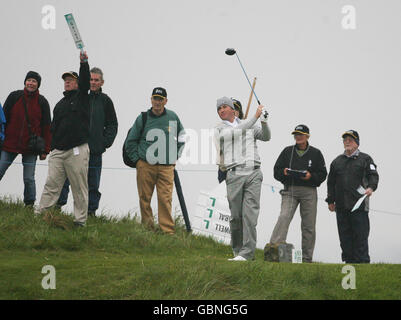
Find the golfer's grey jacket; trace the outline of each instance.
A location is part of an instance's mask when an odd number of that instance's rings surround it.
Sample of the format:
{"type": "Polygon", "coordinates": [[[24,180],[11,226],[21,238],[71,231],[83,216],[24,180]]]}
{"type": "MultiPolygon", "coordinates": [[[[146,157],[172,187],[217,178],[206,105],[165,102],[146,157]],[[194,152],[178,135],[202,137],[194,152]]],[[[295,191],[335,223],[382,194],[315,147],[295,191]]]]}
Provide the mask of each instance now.
{"type": "Polygon", "coordinates": [[[251,169],[260,166],[261,161],[257,149],[256,140],[269,141],[271,137],[271,133],[269,127],[266,122],[261,122],[261,126],[257,126],[256,123],[258,119],[254,117],[248,118],[250,119],[242,120],[235,118],[234,124],[231,124],[227,121],[223,121],[216,126],[214,134],[215,144],[217,151],[217,163],[221,170],[225,171],[233,168],[237,166],[240,166],[245,169],[251,169]]]}

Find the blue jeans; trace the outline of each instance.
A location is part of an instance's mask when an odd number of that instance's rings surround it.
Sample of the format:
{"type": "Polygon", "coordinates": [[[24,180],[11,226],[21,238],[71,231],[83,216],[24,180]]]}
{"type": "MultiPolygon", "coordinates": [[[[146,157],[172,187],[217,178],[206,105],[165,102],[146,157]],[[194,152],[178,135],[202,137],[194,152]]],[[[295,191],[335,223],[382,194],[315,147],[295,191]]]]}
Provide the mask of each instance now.
{"type": "MultiPolygon", "coordinates": [[[[99,191],[100,182],[102,166],[102,155],[96,155],[90,154],[88,173],[88,187],[89,195],[88,212],[94,212],[98,209],[101,196],[101,194],[99,191]]],[[[66,179],[59,198],[57,203],[60,207],[66,204],[68,199],[69,188],[70,184],[68,179],[66,179]]]]}
{"type": "MultiPolygon", "coordinates": [[[[23,154],[22,157],[23,170],[24,192],[24,203],[27,205],[33,205],[36,199],[36,195],[35,172],[37,156],[30,154],[23,154]]],[[[9,167],[18,155],[17,153],[13,153],[7,152],[3,150],[0,157],[0,182],[9,167]]]]}

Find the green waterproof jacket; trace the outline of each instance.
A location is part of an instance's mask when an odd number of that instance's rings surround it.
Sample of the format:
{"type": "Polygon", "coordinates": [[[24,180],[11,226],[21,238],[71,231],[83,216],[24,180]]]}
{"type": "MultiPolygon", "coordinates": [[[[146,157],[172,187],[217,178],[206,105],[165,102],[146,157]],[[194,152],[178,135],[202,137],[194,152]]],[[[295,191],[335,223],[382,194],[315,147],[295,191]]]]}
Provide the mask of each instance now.
{"type": "Polygon", "coordinates": [[[113,144],[118,130],[118,123],[113,103],[111,99],[100,90],[98,92],[91,91],[89,97],[90,116],[89,123],[89,145],[90,153],[98,155],[102,153],[113,144]]]}
{"type": "Polygon", "coordinates": [[[181,154],[185,144],[184,138],[184,129],[181,122],[176,113],[165,108],[163,113],[158,117],[149,109],[147,112],[147,117],[144,129],[143,127],[142,114],[138,116],[125,141],[125,147],[128,155],[131,160],[136,163],[140,159],[145,161],[152,165],[157,164],[175,164],[181,154]]]}

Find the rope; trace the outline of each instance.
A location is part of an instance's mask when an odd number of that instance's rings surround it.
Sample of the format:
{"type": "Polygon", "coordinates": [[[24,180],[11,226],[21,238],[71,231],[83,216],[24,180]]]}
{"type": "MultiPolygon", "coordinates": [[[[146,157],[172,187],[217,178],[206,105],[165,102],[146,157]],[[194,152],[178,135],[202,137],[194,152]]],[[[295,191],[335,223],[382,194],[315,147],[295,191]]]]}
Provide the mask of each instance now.
{"type": "MultiPolygon", "coordinates": [[[[185,173],[189,172],[196,173],[204,173],[206,172],[215,173],[218,171],[215,169],[177,169],[177,171],[185,173]]],[[[369,211],[390,215],[401,217],[401,213],[382,210],[378,209],[374,209],[370,208],[369,211]]],[[[0,160],[0,162],[4,162],[9,164],[28,165],[48,166],[48,164],[44,163],[34,163],[12,162],[4,161],[0,160]]],[[[102,170],[133,170],[133,168],[125,167],[87,167],[90,168],[102,168],[102,170]]],[[[262,183],[262,185],[267,187],[274,193],[282,188],[281,186],[274,185],[266,183],[262,183]]],[[[323,198],[318,197],[319,200],[325,201],[325,199],[323,198]]]]}

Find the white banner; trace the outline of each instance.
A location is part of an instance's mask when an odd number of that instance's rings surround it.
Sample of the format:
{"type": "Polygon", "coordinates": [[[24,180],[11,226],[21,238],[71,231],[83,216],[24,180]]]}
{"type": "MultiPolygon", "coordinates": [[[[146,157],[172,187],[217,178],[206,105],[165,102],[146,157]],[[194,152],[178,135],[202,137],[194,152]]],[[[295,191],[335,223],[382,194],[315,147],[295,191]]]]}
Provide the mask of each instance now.
{"type": "Polygon", "coordinates": [[[224,181],[211,191],[201,191],[198,200],[196,214],[193,220],[193,234],[200,234],[211,237],[219,242],[230,244],[231,239],[230,226],[230,212],[226,192],[226,186],[224,181]]]}
{"type": "Polygon", "coordinates": [[[65,17],[66,20],[73,38],[77,48],[81,50],[83,50],[84,46],[84,44],[82,40],[75,21],[74,17],[73,17],[72,13],[70,14],[66,14],[65,17]]]}

